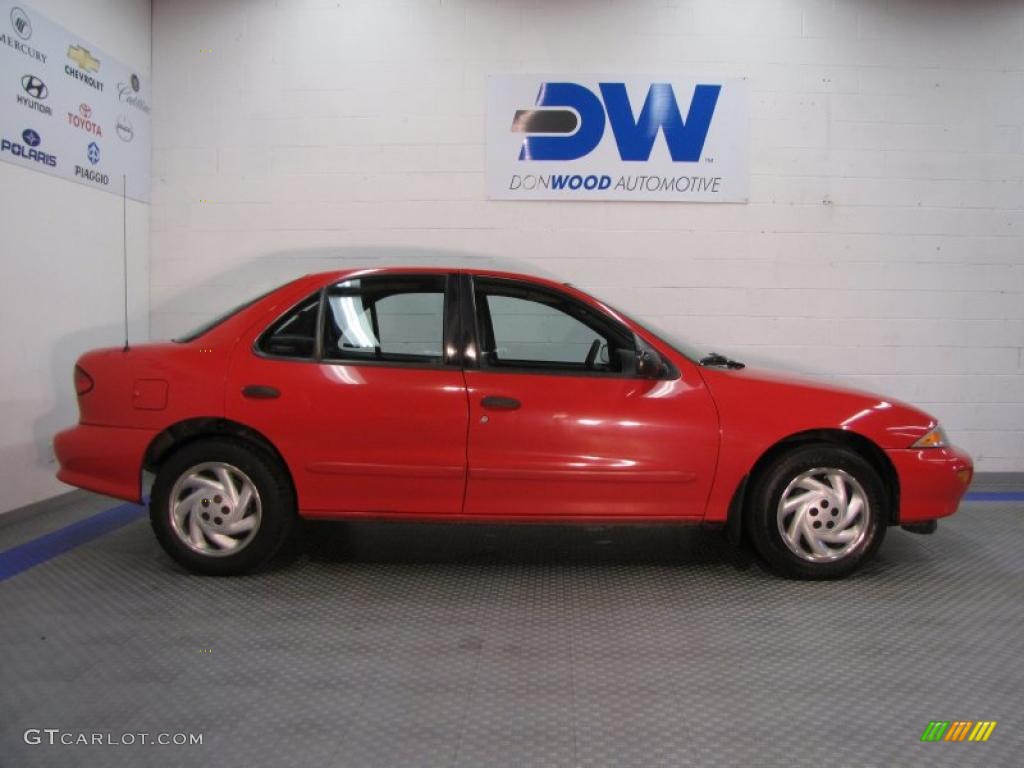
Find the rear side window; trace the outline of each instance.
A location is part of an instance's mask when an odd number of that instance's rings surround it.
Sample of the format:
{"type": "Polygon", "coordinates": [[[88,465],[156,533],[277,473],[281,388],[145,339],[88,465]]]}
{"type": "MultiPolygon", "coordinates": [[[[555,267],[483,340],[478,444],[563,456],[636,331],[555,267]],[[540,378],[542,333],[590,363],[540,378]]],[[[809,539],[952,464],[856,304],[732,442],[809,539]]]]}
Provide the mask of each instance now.
{"type": "Polygon", "coordinates": [[[316,345],[317,323],[319,313],[320,295],[319,290],[315,295],[310,296],[276,321],[261,337],[258,343],[259,350],[267,355],[300,359],[314,359],[316,345]]]}
{"type": "Polygon", "coordinates": [[[323,358],[327,360],[439,364],[443,362],[443,351],[446,277],[442,275],[382,276],[346,280],[327,289],[324,317],[324,335],[323,358]]]}

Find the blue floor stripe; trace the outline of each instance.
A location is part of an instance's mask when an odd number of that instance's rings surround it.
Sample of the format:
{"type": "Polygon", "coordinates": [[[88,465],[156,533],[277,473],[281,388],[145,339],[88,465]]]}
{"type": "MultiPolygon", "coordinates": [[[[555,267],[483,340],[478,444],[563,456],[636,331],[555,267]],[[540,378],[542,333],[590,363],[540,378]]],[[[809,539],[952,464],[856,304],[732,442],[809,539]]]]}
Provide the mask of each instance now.
{"type": "Polygon", "coordinates": [[[1024,491],[969,491],[964,498],[965,501],[989,501],[993,502],[1006,501],[1024,501],[1024,491]]]}
{"type": "Polygon", "coordinates": [[[0,582],[8,579],[22,572],[145,516],[147,512],[146,507],[135,504],[123,504],[99,513],[0,553],[0,582]]]}

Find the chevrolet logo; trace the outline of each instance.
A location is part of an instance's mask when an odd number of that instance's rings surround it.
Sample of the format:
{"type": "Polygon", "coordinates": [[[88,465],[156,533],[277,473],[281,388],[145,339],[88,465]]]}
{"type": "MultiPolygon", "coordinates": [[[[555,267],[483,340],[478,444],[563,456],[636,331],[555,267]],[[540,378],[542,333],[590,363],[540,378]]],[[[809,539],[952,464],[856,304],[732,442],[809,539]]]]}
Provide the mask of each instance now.
{"type": "Polygon", "coordinates": [[[80,69],[91,72],[98,72],[100,65],[100,61],[92,56],[90,51],[78,45],[73,45],[69,47],[67,55],[70,60],[74,62],[80,69]]]}

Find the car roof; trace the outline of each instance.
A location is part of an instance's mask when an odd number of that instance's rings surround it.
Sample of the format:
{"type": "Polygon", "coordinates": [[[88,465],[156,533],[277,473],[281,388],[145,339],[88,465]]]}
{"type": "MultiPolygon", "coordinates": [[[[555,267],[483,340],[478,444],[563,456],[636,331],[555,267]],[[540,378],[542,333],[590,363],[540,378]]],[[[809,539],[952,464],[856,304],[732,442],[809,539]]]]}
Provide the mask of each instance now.
{"type": "Polygon", "coordinates": [[[496,269],[465,267],[425,266],[389,266],[384,267],[350,268],[342,270],[334,270],[308,274],[308,278],[326,281],[334,279],[352,278],[357,275],[420,274],[463,274],[521,280],[548,286],[565,287],[570,284],[555,280],[525,273],[496,269]]]}

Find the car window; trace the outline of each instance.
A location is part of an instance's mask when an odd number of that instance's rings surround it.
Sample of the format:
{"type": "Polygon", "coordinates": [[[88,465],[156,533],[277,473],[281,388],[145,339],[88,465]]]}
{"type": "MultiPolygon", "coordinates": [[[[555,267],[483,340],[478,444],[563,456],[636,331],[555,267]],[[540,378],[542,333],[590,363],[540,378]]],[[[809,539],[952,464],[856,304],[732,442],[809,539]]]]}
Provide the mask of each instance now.
{"type": "Polygon", "coordinates": [[[631,335],[615,327],[588,307],[568,297],[511,283],[477,281],[476,297],[481,332],[484,364],[491,367],[518,368],[556,372],[595,373],[617,373],[622,371],[623,353],[631,354],[634,348],[631,335]]]}
{"type": "Polygon", "coordinates": [[[275,322],[259,339],[258,348],[267,355],[302,359],[313,359],[315,352],[318,314],[320,301],[320,291],[301,302],[275,322]]]}
{"type": "Polygon", "coordinates": [[[436,364],[443,361],[444,314],[445,310],[445,277],[441,275],[387,276],[346,280],[328,289],[324,323],[324,358],[332,360],[374,361],[436,364]]]}

